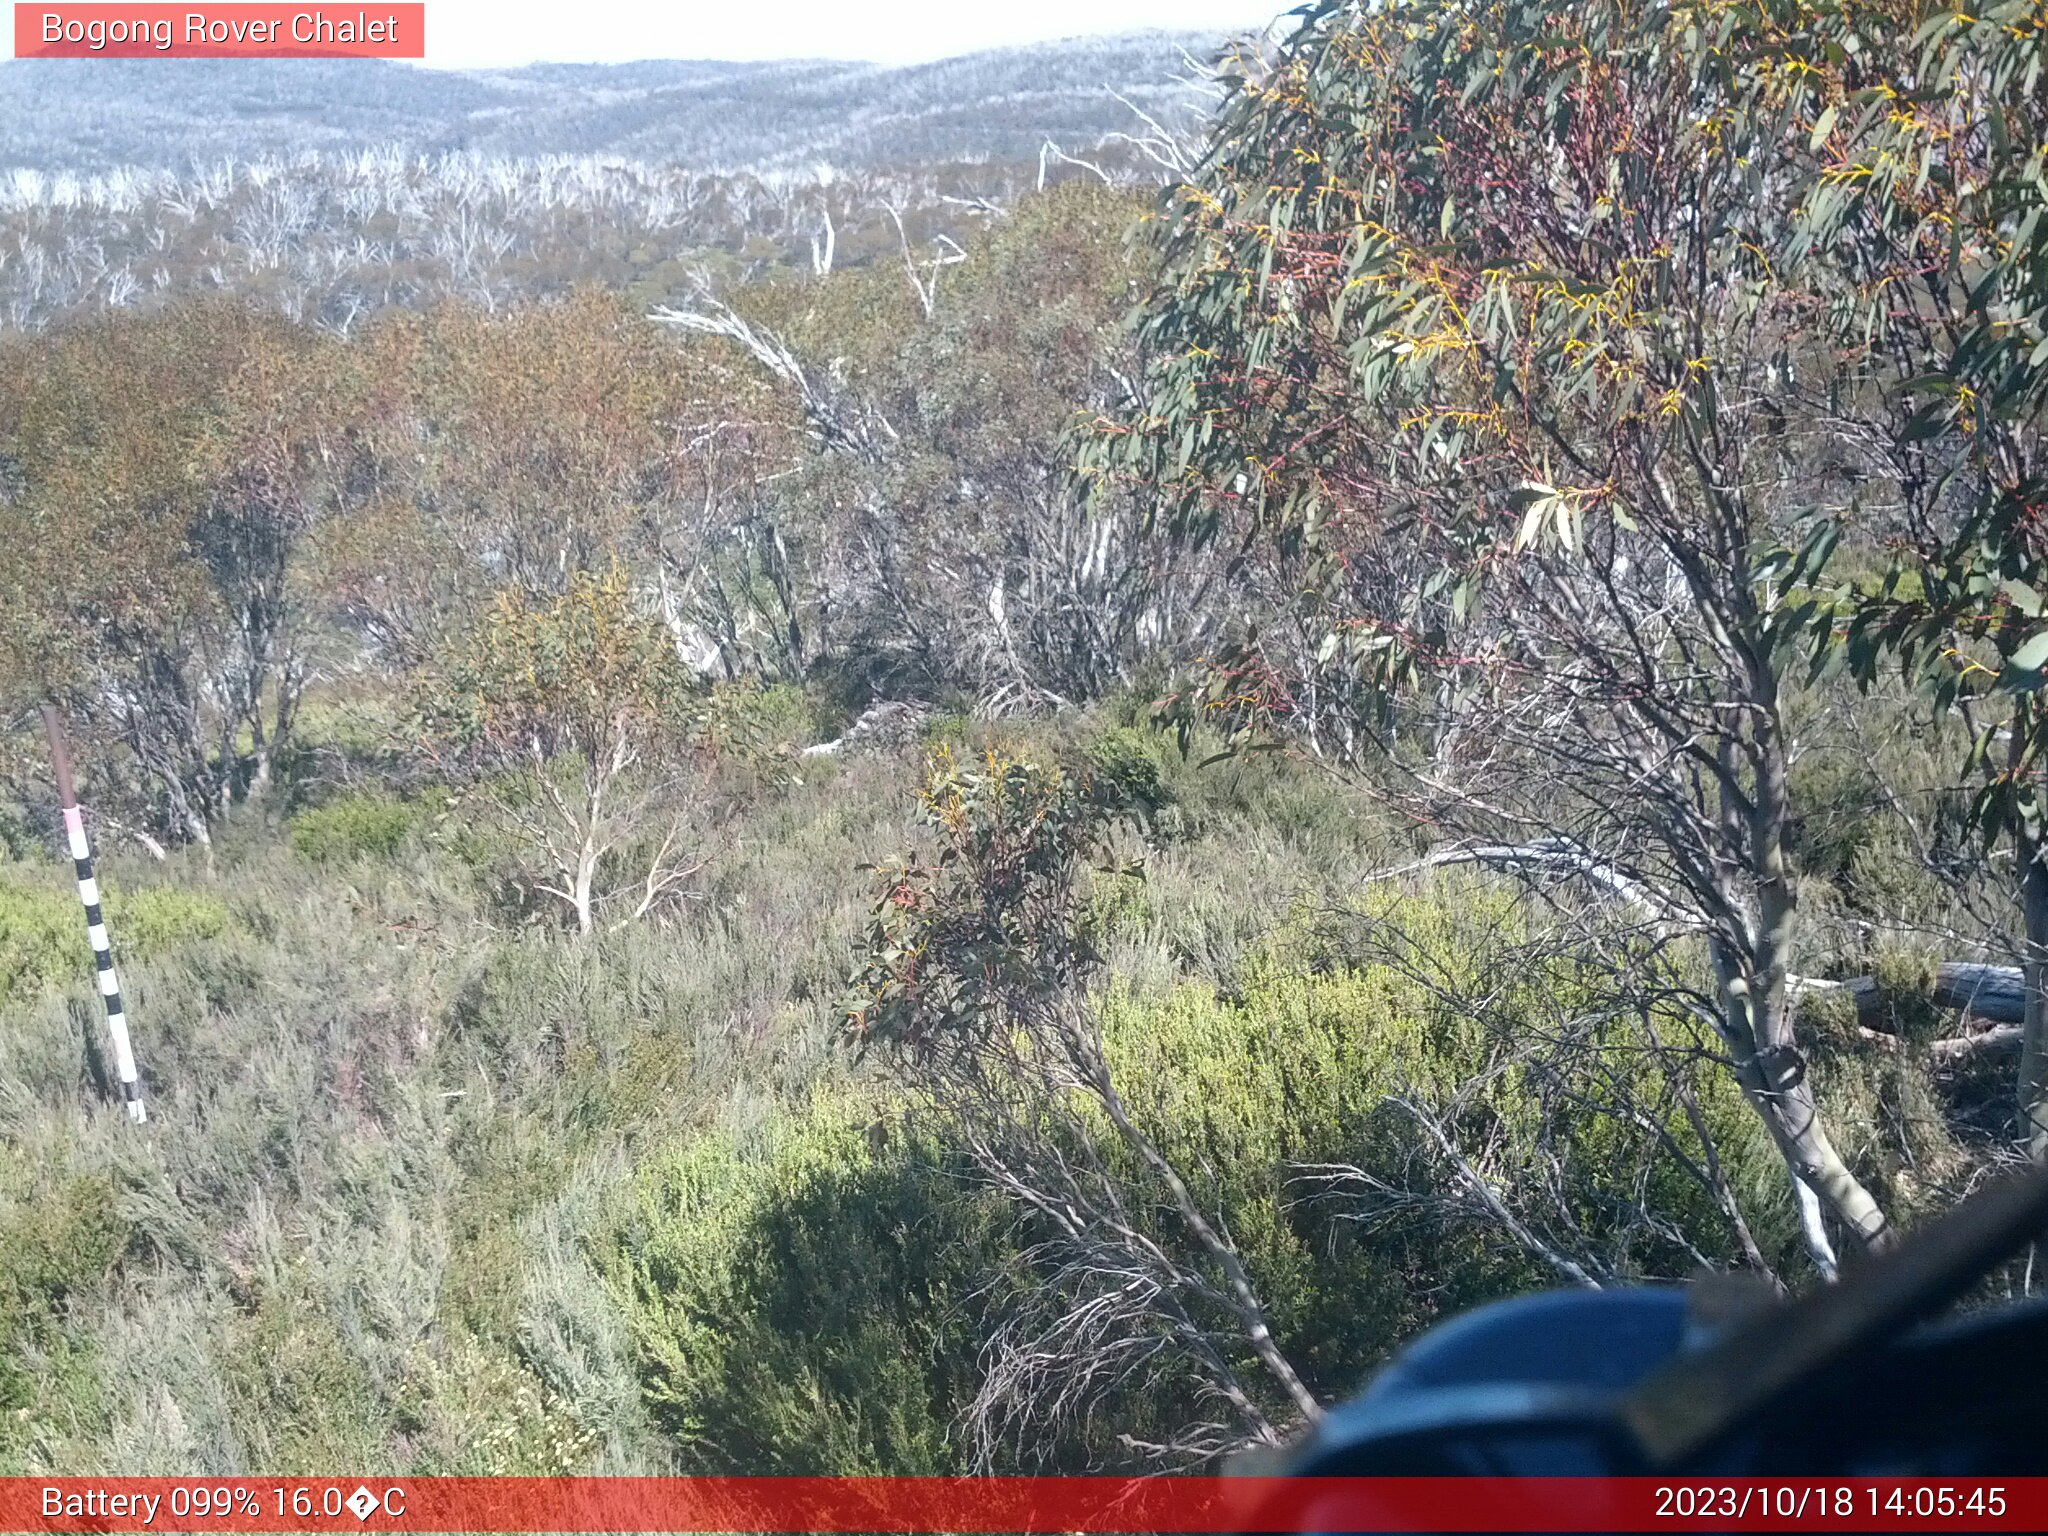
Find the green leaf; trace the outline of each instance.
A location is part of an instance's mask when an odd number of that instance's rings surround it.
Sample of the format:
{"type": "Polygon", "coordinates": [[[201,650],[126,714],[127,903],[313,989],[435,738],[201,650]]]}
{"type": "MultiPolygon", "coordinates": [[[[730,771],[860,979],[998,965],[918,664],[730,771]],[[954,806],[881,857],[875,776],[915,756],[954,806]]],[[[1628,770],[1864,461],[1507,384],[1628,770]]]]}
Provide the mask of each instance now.
{"type": "Polygon", "coordinates": [[[1814,125],[1808,150],[1817,152],[1826,141],[1833,129],[1837,116],[1837,107],[1831,104],[1823,112],[1814,125]]]}
{"type": "Polygon", "coordinates": [[[2008,660],[2011,667],[2021,671],[2039,671],[2048,664],[2048,630],[2043,630],[2033,635],[2011,654],[2008,660]]]}
{"type": "Polygon", "coordinates": [[[2000,589],[2017,610],[2031,618],[2040,618],[2043,613],[2043,602],[2038,592],[2030,585],[2016,578],[2003,583],[2000,589]]]}

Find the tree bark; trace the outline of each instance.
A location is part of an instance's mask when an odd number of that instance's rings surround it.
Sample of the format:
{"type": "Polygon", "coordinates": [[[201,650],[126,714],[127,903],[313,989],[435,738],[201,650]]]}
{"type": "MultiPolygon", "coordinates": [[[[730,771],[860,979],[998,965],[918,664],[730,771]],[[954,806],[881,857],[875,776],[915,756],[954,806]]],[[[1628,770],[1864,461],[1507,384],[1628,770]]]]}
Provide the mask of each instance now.
{"type": "Polygon", "coordinates": [[[1796,1171],[1791,1174],[1791,1184],[1795,1207],[1804,1243],[1825,1280],[1832,1281],[1838,1278],[1838,1266],[1835,1260],[1833,1246],[1825,1227],[1822,1202],[1811,1186],[1796,1171]]]}
{"type": "Polygon", "coordinates": [[[594,927],[594,883],[597,860],[597,853],[591,841],[586,840],[579,851],[572,882],[572,904],[576,915],[578,935],[588,935],[594,927]]]}
{"type": "MultiPolygon", "coordinates": [[[[1733,1053],[1739,1083],[1781,1152],[1791,1174],[1822,1200],[1862,1246],[1880,1248],[1889,1240],[1889,1225],[1881,1208],[1834,1148],[1822,1124],[1803,1054],[1791,1043],[1786,1023],[1758,1029],[1756,1011],[1743,977],[1736,975],[1724,979],[1724,1035],[1733,1053]],[[1775,1035],[1776,1044],[1763,1043],[1775,1035]]],[[[1826,1274],[1834,1267],[1835,1255],[1825,1243],[1815,1244],[1809,1230],[1807,1246],[1817,1266],[1826,1274]]],[[[1776,1012],[1786,1012],[1781,1000],[1776,1012]]]]}
{"type": "MultiPolygon", "coordinates": [[[[1746,1060],[1738,1048],[1737,1074],[1780,1148],[1793,1174],[1825,1202],[1865,1248],[1883,1247],[1889,1234],[1882,1210],[1833,1147],[1822,1124],[1805,1057],[1797,1045],[1788,981],[1791,943],[1796,920],[1796,892],[1785,857],[1784,833],[1791,817],[1783,737],[1775,715],[1776,679],[1763,675],[1756,691],[1771,704],[1770,722],[1755,745],[1755,790],[1749,818],[1757,914],[1747,965],[1721,964],[1725,1009],[1738,1041],[1744,1034],[1753,1047],[1746,1060]]],[[[1822,1273],[1831,1272],[1835,1258],[1829,1244],[1807,1242],[1822,1273]]]]}
{"type": "Polygon", "coordinates": [[[2048,864],[2043,861],[2044,850],[2032,837],[2021,837],[2018,850],[2024,863],[2021,881],[2024,939],[2022,970],[2025,986],[2020,1063],[2017,1084],[2020,1136],[2034,1160],[2048,1155],[2048,864]]]}

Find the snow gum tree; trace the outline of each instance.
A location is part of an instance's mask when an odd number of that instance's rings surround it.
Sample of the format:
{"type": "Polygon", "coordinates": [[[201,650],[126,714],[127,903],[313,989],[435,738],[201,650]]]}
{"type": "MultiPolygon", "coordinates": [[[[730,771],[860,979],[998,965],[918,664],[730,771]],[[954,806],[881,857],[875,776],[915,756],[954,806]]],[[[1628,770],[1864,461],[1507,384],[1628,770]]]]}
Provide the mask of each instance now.
{"type": "Polygon", "coordinates": [[[1835,427],[1839,364],[1810,338],[1823,278],[1790,259],[1813,126],[1799,70],[1772,67],[1787,8],[1502,0],[1397,0],[1319,6],[1275,57],[1240,68],[1206,160],[1163,208],[1163,277],[1138,319],[1149,362],[1131,400],[1083,441],[1079,470],[1101,487],[1142,486],[1182,538],[1226,542],[1275,594],[1180,702],[1188,716],[1285,729],[1330,761],[1371,770],[1423,825],[1546,886],[1568,876],[1627,909],[1649,953],[1705,955],[1704,982],[1684,1000],[1706,1024],[1788,1167],[1815,1264],[1834,1270],[1829,1223],[1859,1246],[1887,1240],[1886,1214],[1832,1139],[1794,1013],[1799,916],[1787,845],[1795,814],[1787,773],[1797,748],[1785,701],[1833,612],[1826,583],[1859,510],[1835,427]]]}

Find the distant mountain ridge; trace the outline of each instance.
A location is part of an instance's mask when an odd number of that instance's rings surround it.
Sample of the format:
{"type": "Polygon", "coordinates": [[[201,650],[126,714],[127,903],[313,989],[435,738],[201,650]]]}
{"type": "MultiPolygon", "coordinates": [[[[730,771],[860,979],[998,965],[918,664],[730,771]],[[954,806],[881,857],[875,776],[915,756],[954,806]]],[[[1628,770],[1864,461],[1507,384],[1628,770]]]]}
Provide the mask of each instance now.
{"type": "Polygon", "coordinates": [[[1133,108],[1160,115],[1186,110],[1188,60],[1207,61],[1227,40],[1215,33],[1152,32],[1035,44],[908,66],[822,61],[751,63],[688,60],[602,65],[542,64],[515,70],[441,72],[386,61],[0,60],[0,165],[89,172],[124,165],[179,169],[222,158],[400,145],[419,152],[470,151],[490,156],[611,155],[730,171],[808,170],[822,163],[860,169],[1035,156],[1048,136],[1071,151],[1134,125],[1133,108]]]}

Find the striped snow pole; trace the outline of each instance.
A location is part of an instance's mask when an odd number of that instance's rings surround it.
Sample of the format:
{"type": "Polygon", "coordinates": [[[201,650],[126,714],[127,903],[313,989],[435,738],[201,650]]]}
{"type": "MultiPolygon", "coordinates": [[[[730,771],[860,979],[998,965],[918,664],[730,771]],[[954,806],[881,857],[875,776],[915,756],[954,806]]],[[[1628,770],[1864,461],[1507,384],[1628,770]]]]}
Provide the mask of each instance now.
{"type": "Polygon", "coordinates": [[[95,960],[98,986],[105,1005],[121,1090],[131,1122],[146,1122],[147,1114],[104,919],[91,851],[76,798],[69,757],[61,721],[53,707],[45,706],[43,711],[62,808],[62,814],[95,960]]]}

